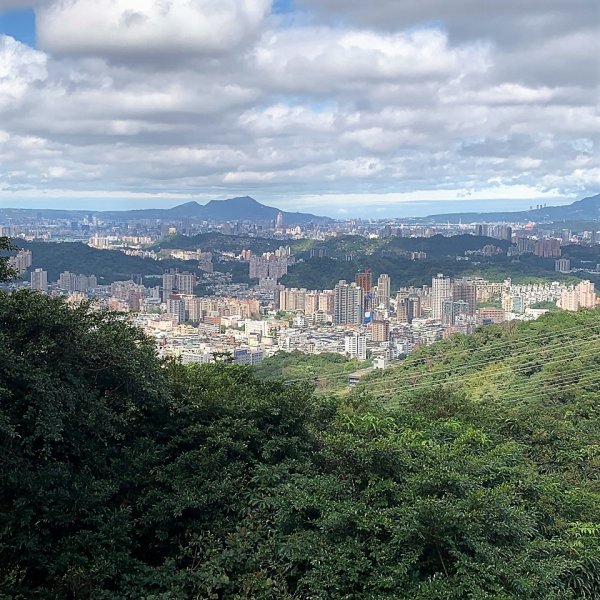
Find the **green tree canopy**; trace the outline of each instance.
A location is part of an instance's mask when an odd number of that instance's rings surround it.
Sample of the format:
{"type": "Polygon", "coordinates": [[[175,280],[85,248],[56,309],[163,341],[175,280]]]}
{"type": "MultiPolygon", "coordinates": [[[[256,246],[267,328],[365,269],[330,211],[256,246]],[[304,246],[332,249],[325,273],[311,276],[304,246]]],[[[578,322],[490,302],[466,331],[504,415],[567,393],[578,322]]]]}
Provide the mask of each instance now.
{"type": "Polygon", "coordinates": [[[14,251],[16,248],[7,237],[0,237],[0,283],[7,281],[17,276],[16,271],[9,266],[9,252],[14,251]]]}

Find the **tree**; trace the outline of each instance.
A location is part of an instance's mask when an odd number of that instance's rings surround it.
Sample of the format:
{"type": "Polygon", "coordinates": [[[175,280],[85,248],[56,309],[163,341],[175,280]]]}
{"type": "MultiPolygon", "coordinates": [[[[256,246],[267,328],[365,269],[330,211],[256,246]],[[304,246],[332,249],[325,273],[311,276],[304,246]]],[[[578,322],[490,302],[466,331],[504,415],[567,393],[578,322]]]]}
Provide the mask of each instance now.
{"type": "Polygon", "coordinates": [[[138,562],[131,552],[132,504],[147,472],[156,464],[155,428],[160,428],[168,411],[167,380],[149,339],[110,312],[93,312],[86,304],[73,310],[59,300],[24,290],[10,294],[0,293],[0,590],[13,598],[30,598],[34,589],[38,598],[87,598],[95,590],[119,587],[119,582],[138,562]]]}
{"type": "Polygon", "coordinates": [[[15,251],[17,249],[7,237],[0,237],[0,283],[5,282],[16,277],[18,275],[15,269],[9,266],[9,256],[4,255],[4,253],[15,251]]]}

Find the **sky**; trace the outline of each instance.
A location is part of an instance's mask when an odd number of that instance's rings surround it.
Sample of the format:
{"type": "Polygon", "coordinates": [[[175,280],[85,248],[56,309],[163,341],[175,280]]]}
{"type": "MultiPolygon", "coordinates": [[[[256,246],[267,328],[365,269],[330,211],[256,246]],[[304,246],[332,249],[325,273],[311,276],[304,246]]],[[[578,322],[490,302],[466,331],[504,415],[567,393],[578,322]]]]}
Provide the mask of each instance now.
{"type": "Polygon", "coordinates": [[[595,0],[376,0],[119,0],[0,0],[0,207],[144,208],[247,195],[269,205],[338,217],[400,217],[453,211],[519,209],[538,204],[562,204],[600,192],[600,4],[595,0]]]}

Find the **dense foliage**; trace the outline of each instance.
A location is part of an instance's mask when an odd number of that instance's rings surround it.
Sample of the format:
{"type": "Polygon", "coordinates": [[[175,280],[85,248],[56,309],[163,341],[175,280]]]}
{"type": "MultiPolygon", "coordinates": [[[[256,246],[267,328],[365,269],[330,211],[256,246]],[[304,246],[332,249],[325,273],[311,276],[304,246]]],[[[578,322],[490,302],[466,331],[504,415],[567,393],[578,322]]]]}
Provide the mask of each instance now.
{"type": "MultiPolygon", "coordinates": [[[[66,307],[62,301],[27,291],[0,297],[0,596],[13,599],[110,598],[184,599],[193,598],[300,599],[319,598],[565,600],[600,595],[600,505],[598,467],[598,395],[585,384],[564,394],[559,384],[539,394],[515,393],[496,402],[472,399],[454,389],[424,389],[397,402],[380,402],[360,393],[343,400],[317,397],[308,386],[256,379],[250,369],[223,364],[190,367],[158,361],[149,340],[114,315],[66,307]]],[[[597,324],[589,314],[574,315],[570,334],[564,321],[563,345],[576,344],[581,333],[597,324]]],[[[551,319],[531,331],[541,336],[559,325],[551,319]]],[[[511,353],[514,367],[531,363],[529,354],[511,353]]],[[[581,361],[568,366],[574,375],[589,376],[581,361]]],[[[468,352],[456,341],[457,354],[456,369],[468,352]]],[[[489,328],[489,339],[504,341],[503,332],[489,328]]],[[[489,344],[483,332],[478,343],[489,344]]]]}
{"type": "MultiPolygon", "coordinates": [[[[573,268],[584,268],[589,270],[567,275],[555,272],[554,260],[527,255],[516,260],[505,255],[489,257],[475,257],[470,261],[457,261],[455,257],[490,244],[505,248],[509,243],[491,238],[468,235],[446,237],[439,235],[427,238],[401,238],[369,239],[362,236],[345,236],[322,242],[311,240],[298,240],[286,241],[256,237],[226,235],[212,232],[189,237],[180,235],[166,237],[155,245],[153,249],[192,248],[215,253],[215,271],[228,273],[233,283],[250,283],[248,263],[231,260],[220,260],[220,254],[226,252],[240,253],[244,248],[260,253],[274,250],[283,244],[290,245],[300,260],[280,282],[289,287],[303,287],[309,289],[331,289],[341,279],[353,281],[357,271],[370,268],[375,278],[382,273],[390,274],[394,287],[430,284],[431,278],[440,272],[453,277],[465,276],[482,277],[498,281],[510,276],[515,283],[553,280],[575,282],[581,279],[590,279],[600,285],[600,274],[588,272],[600,261],[596,250],[580,246],[564,246],[564,256],[571,258],[573,268]],[[411,261],[407,253],[424,250],[429,257],[422,261],[411,261]],[[316,246],[327,253],[324,258],[311,258],[309,251],[316,246]]],[[[18,246],[32,250],[33,260],[32,269],[42,268],[48,272],[49,281],[56,281],[62,271],[97,276],[102,285],[118,280],[126,280],[137,274],[143,275],[147,286],[157,285],[158,279],[169,268],[199,272],[198,262],[166,259],[160,261],[128,255],[116,250],[99,250],[77,242],[26,242],[18,239],[18,246]]],[[[209,293],[209,288],[205,284],[201,291],[209,293]]]]}
{"type": "Polygon", "coordinates": [[[357,272],[364,269],[370,269],[375,280],[382,273],[389,273],[394,287],[431,285],[431,278],[441,272],[450,277],[482,277],[492,281],[502,281],[509,276],[514,283],[561,281],[572,283],[584,279],[600,282],[600,274],[585,272],[566,274],[556,272],[554,260],[528,255],[523,256],[517,261],[503,255],[491,257],[477,257],[471,261],[459,261],[451,257],[430,258],[420,261],[414,261],[402,256],[381,253],[365,254],[355,252],[352,260],[344,260],[327,257],[321,258],[309,258],[291,267],[287,275],[280,281],[288,287],[304,287],[308,289],[331,289],[341,279],[353,281],[357,272]]]}
{"type": "MultiPolygon", "coordinates": [[[[76,274],[91,275],[97,275],[100,284],[108,284],[118,280],[129,280],[134,275],[139,274],[145,276],[160,276],[170,268],[178,268],[179,270],[198,271],[198,261],[163,260],[159,261],[148,258],[127,255],[117,250],[96,249],[79,242],[64,242],[60,243],[46,242],[26,242],[18,240],[18,246],[32,250],[32,264],[31,269],[41,268],[47,271],[49,281],[57,281],[62,271],[69,271],[76,274]]],[[[158,286],[158,278],[153,284],[158,286]]]]}
{"type": "Polygon", "coordinates": [[[242,235],[227,235],[217,232],[208,232],[191,236],[177,235],[173,235],[163,238],[154,244],[151,248],[158,249],[197,249],[207,252],[234,252],[238,254],[245,249],[249,249],[256,253],[261,253],[275,250],[282,245],[286,245],[287,241],[242,235]]]}
{"type": "Polygon", "coordinates": [[[15,248],[8,238],[4,237],[0,237],[0,283],[9,280],[17,275],[16,271],[9,266],[9,259],[11,252],[15,250],[15,248]]]}
{"type": "Polygon", "coordinates": [[[338,353],[307,354],[296,350],[292,352],[278,352],[273,356],[265,359],[254,367],[254,372],[259,378],[272,379],[283,379],[287,382],[293,381],[310,382],[315,387],[316,391],[339,389],[347,388],[347,376],[366,365],[355,359],[350,359],[338,353]]]}
{"type": "Polygon", "coordinates": [[[480,250],[487,245],[492,245],[501,248],[505,251],[510,246],[509,242],[485,236],[467,235],[445,236],[438,234],[430,237],[408,237],[392,236],[384,238],[368,238],[357,235],[348,235],[330,239],[317,245],[327,251],[327,255],[333,258],[345,258],[347,254],[360,255],[379,254],[383,256],[399,256],[403,253],[418,252],[426,252],[429,257],[436,258],[463,256],[468,251],[480,250]]]}

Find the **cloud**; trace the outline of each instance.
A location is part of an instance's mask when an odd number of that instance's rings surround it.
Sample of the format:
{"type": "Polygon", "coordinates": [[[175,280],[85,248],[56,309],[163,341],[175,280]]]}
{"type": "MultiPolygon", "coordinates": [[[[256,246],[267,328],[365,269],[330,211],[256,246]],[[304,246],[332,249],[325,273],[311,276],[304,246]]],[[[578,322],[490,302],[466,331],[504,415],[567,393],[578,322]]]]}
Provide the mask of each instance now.
{"type": "Polygon", "coordinates": [[[447,29],[452,40],[492,39],[499,45],[512,47],[521,43],[529,45],[533,39],[554,37],[561,32],[589,27],[598,10],[596,0],[575,0],[568,2],[561,0],[505,0],[492,4],[478,0],[390,0],[379,0],[376,7],[362,0],[297,0],[299,6],[314,10],[316,20],[354,25],[388,31],[428,26],[434,23],[447,29]]]}
{"type": "Polygon", "coordinates": [[[48,4],[53,0],[0,0],[0,10],[22,9],[35,8],[48,4]]]}
{"type": "Polygon", "coordinates": [[[38,38],[40,46],[46,50],[57,54],[105,56],[115,59],[133,56],[139,59],[143,57],[188,54],[215,56],[237,49],[256,36],[269,12],[271,4],[270,0],[55,0],[40,7],[37,13],[38,38]]]}
{"type": "Polygon", "coordinates": [[[323,97],[342,93],[345,101],[366,100],[372,94],[385,93],[385,87],[409,86],[416,83],[422,84],[484,72],[489,67],[487,47],[479,43],[469,46],[450,47],[446,36],[440,30],[426,29],[405,33],[386,34],[360,30],[342,30],[329,28],[299,27],[266,33],[255,48],[250,66],[272,90],[278,93],[323,97]]]}
{"type": "Polygon", "coordinates": [[[24,198],[108,194],[113,198],[203,197],[252,194],[262,199],[303,203],[312,198],[348,198],[394,202],[396,197],[455,201],[468,193],[482,200],[501,190],[507,198],[582,195],[597,190],[600,128],[596,89],[593,14],[587,1],[575,2],[570,15],[561,1],[531,2],[519,9],[513,0],[495,6],[478,30],[484,3],[459,0],[455,3],[428,0],[378,3],[377,11],[353,0],[304,1],[313,12],[271,15],[269,0],[53,0],[36,6],[40,49],[36,50],[0,34],[0,189],[24,198]],[[528,38],[520,31],[535,22],[528,38]]]}

